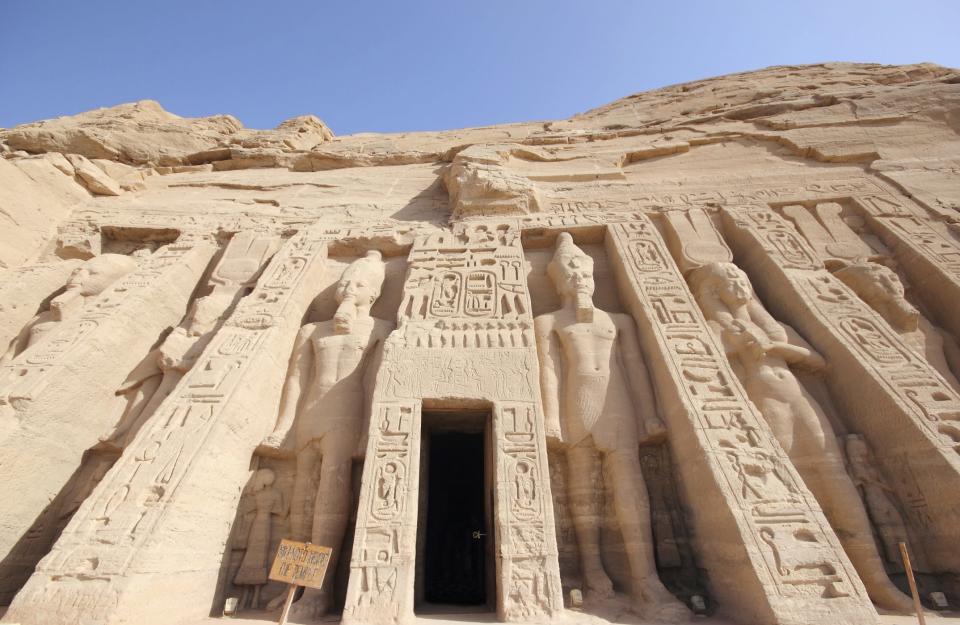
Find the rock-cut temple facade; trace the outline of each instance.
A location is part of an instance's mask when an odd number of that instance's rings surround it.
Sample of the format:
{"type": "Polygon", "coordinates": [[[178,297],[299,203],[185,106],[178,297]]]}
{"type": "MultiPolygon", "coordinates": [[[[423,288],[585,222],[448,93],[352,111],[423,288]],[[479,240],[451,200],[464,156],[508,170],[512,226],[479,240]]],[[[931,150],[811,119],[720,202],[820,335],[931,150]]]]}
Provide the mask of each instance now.
{"type": "Polygon", "coordinates": [[[175,625],[276,619],[288,588],[267,575],[281,539],[294,539],[333,549],[324,585],[297,593],[290,622],[392,625],[432,614],[528,623],[687,622],[700,616],[737,625],[873,625],[888,615],[914,612],[900,546],[911,558],[920,600],[930,616],[960,603],[960,72],[937,66],[824,65],[765,69],[640,93],[569,119],[438,132],[335,136],[316,116],[299,117],[266,131],[247,129],[232,116],[181,118],[148,101],[0,130],[0,602],[4,622],[28,625],[175,625]]]}

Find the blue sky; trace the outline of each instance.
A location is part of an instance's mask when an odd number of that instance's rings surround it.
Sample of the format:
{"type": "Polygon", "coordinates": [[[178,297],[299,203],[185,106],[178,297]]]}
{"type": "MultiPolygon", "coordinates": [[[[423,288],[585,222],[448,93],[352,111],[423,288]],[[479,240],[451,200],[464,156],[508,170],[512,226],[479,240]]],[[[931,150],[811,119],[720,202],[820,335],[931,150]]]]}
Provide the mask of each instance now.
{"type": "Polygon", "coordinates": [[[567,117],[635,92],[716,75],[776,65],[838,60],[901,63],[928,61],[960,68],[960,0],[903,0],[627,1],[512,0],[428,1],[145,0],[0,0],[0,127],[148,98],[183,116],[233,113],[248,127],[269,128],[292,116],[314,113],[336,132],[431,130],[567,117]]]}

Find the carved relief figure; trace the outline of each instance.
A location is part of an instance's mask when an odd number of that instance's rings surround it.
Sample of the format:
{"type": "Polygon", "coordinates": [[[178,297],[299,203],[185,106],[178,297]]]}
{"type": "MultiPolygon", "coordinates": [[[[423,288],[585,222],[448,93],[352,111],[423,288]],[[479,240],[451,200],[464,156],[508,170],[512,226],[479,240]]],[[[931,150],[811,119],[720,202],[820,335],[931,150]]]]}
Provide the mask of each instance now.
{"type": "Polygon", "coordinates": [[[854,485],[846,473],[842,454],[833,431],[822,408],[803,387],[791,371],[790,366],[816,371],[824,368],[827,363],[793,329],[775,320],[755,297],[748,276],[733,263],[710,263],[690,273],[691,288],[710,325],[720,338],[749,397],[759,410],[810,490],[818,500],[874,603],[889,610],[910,611],[911,600],[897,589],[887,576],[873,538],[869,519],[854,485]]]}
{"type": "Polygon", "coordinates": [[[905,340],[908,345],[931,364],[956,391],[960,392],[960,383],[956,376],[960,369],[960,350],[953,338],[931,323],[906,299],[904,286],[895,272],[887,267],[875,263],[861,262],[840,269],[833,274],[842,281],[887,321],[905,340]]]}
{"type": "MultiPolygon", "coordinates": [[[[353,457],[362,457],[366,444],[366,424],[373,381],[381,358],[383,342],[393,328],[393,323],[370,316],[370,308],[380,295],[385,269],[379,252],[372,251],[346,268],[337,286],[336,297],[339,305],[333,319],[304,326],[299,333],[293,351],[275,430],[258,448],[258,453],[270,456],[295,455],[297,467],[291,511],[291,528],[295,539],[331,547],[330,571],[335,570],[349,514],[351,469],[353,457]]],[[[328,575],[320,592],[308,589],[295,606],[297,612],[309,618],[324,615],[331,605],[333,575],[328,575]]],[[[386,475],[378,489],[399,498],[386,475]]]]}
{"type": "Polygon", "coordinates": [[[117,391],[117,395],[126,395],[127,404],[116,431],[103,443],[104,447],[122,449],[193,366],[224,321],[259,275],[264,263],[274,252],[278,242],[276,238],[258,235],[252,231],[235,234],[226,247],[223,257],[211,275],[212,292],[195,300],[182,321],[168,336],[137,365],[117,391]]]}
{"type": "Polygon", "coordinates": [[[39,313],[23,328],[0,359],[0,365],[7,363],[26,350],[40,343],[47,334],[61,322],[74,318],[81,314],[89,301],[99,295],[120,278],[137,269],[136,263],[132,258],[117,254],[104,254],[87,260],[71,274],[65,286],[64,292],[51,300],[48,309],[39,313]]]}
{"type": "MultiPolygon", "coordinates": [[[[853,480],[860,490],[881,541],[887,561],[891,563],[899,563],[901,559],[898,544],[902,542],[910,544],[905,523],[892,497],[893,491],[884,481],[872,460],[870,449],[861,435],[851,434],[846,437],[846,451],[853,480]]],[[[910,548],[911,559],[916,561],[920,555],[915,548],[910,548]]]]}
{"type": "Polygon", "coordinates": [[[251,483],[251,489],[245,500],[248,509],[244,513],[253,515],[246,541],[246,548],[243,558],[234,578],[234,584],[244,588],[239,604],[241,608],[247,607],[257,609],[260,605],[260,594],[264,585],[268,583],[268,572],[270,564],[271,528],[274,516],[283,516],[286,512],[281,492],[274,487],[275,475],[270,468],[256,470],[251,483]]]}
{"type": "Polygon", "coordinates": [[[640,418],[644,419],[646,436],[664,436],[664,427],[656,417],[654,400],[631,317],[595,309],[592,298],[594,287],[592,258],[575,246],[569,233],[560,234],[548,272],[562,299],[561,309],[535,318],[547,436],[553,444],[560,443],[566,454],[568,498],[579,550],[581,572],[589,600],[612,597],[613,585],[603,566],[600,553],[600,508],[595,497],[597,487],[593,479],[602,465],[608,478],[631,572],[633,598],[637,608],[652,608],[665,616],[683,617],[688,610],[663,586],[657,575],[650,524],[650,509],[639,460],[640,418]]]}

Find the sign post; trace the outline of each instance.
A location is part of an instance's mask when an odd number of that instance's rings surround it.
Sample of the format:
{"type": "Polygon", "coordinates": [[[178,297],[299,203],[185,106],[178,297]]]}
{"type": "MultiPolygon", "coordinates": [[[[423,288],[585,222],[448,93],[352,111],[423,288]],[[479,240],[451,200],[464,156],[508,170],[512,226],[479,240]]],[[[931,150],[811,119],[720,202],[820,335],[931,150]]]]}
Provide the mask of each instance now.
{"type": "Polygon", "coordinates": [[[321,588],[332,551],[331,548],[291,540],[283,539],[279,547],[269,574],[271,580],[283,582],[289,584],[288,592],[280,618],[279,625],[285,625],[297,588],[303,586],[317,589],[321,588]]]}

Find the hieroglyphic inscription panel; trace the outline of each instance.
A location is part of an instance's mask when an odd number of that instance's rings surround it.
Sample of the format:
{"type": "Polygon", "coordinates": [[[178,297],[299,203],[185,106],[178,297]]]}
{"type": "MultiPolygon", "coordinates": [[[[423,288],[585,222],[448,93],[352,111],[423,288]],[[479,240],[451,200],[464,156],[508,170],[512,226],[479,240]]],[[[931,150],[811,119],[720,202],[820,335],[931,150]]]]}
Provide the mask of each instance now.
{"type": "Polygon", "coordinates": [[[510,402],[495,403],[494,426],[496,477],[496,514],[497,554],[501,583],[499,614],[506,620],[529,620],[546,617],[562,609],[560,585],[552,499],[549,490],[549,473],[543,472],[547,466],[542,417],[535,402],[510,402]]]}
{"type": "Polygon", "coordinates": [[[392,621],[413,608],[413,592],[419,471],[421,418],[419,401],[383,402],[374,404],[363,476],[363,484],[351,562],[351,577],[344,610],[344,620],[362,619],[377,622],[392,621]]]}

